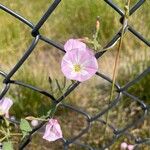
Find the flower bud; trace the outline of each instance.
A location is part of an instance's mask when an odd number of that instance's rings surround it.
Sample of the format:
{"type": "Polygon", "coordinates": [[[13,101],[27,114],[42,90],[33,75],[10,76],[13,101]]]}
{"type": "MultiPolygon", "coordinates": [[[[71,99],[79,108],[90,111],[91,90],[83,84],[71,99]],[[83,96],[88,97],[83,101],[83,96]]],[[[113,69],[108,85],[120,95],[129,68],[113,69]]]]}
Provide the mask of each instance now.
{"type": "Polygon", "coordinates": [[[100,22],[99,17],[97,17],[96,26],[96,30],[99,31],[100,27],[100,22]]]}
{"type": "Polygon", "coordinates": [[[32,126],[35,127],[38,125],[38,120],[32,120],[31,123],[32,126]]]}
{"type": "Polygon", "coordinates": [[[128,145],[128,150],[134,150],[135,146],[133,145],[128,145]]]}
{"type": "Polygon", "coordinates": [[[122,143],[121,144],[120,149],[122,150],[126,150],[128,146],[128,144],[124,142],[122,143]]]}

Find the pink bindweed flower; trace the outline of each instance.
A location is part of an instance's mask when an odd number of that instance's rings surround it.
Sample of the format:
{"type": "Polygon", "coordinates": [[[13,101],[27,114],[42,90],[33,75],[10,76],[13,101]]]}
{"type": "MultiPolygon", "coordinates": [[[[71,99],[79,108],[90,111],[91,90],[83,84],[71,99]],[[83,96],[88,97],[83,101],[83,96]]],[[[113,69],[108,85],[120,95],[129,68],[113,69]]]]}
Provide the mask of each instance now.
{"type": "Polygon", "coordinates": [[[134,150],[135,146],[133,145],[128,145],[128,150],[134,150]]]}
{"type": "Polygon", "coordinates": [[[63,137],[62,134],[61,128],[57,120],[55,119],[50,119],[47,125],[46,126],[45,132],[43,138],[44,139],[50,141],[54,141],[63,137]]]}
{"type": "Polygon", "coordinates": [[[86,44],[76,39],[70,39],[65,43],[64,48],[64,49],[66,52],[76,49],[82,50],[86,50],[86,44]]]}
{"type": "Polygon", "coordinates": [[[126,142],[122,142],[124,143],[121,143],[120,148],[122,150],[127,150],[128,144],[126,142]]]}
{"type": "Polygon", "coordinates": [[[9,118],[9,110],[12,105],[13,105],[13,101],[11,99],[7,98],[2,98],[0,101],[0,115],[5,115],[5,117],[9,118]]]}
{"type": "Polygon", "coordinates": [[[62,60],[61,67],[61,69],[63,73],[68,79],[80,81],[81,82],[87,80],[93,76],[96,72],[98,69],[98,64],[96,59],[92,52],[87,48],[86,49],[86,50],[75,49],[67,52],[64,56],[62,60]]]}

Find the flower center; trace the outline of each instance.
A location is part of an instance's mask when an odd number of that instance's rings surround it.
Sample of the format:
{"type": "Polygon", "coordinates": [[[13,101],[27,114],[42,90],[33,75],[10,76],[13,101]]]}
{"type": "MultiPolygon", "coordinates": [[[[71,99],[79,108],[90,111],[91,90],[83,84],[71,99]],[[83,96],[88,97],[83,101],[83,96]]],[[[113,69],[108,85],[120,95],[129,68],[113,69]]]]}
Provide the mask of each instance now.
{"type": "Polygon", "coordinates": [[[74,71],[76,72],[80,72],[81,70],[81,66],[79,64],[75,64],[74,67],[74,71]]]}

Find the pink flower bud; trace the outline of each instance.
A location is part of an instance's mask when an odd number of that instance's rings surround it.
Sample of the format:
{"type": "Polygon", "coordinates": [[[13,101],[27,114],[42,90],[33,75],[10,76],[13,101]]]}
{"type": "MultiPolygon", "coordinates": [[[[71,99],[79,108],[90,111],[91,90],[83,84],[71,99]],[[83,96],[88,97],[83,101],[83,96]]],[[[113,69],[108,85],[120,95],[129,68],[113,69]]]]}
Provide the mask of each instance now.
{"type": "Polygon", "coordinates": [[[7,98],[2,98],[0,101],[0,115],[5,115],[8,119],[9,115],[9,110],[12,105],[13,105],[13,101],[11,99],[7,98]]]}
{"type": "Polygon", "coordinates": [[[135,146],[133,145],[128,145],[128,150],[134,150],[135,146]]]}
{"type": "Polygon", "coordinates": [[[38,125],[38,120],[32,120],[31,123],[32,126],[35,127],[38,125]]]}
{"type": "Polygon", "coordinates": [[[124,142],[122,143],[121,144],[120,149],[122,150],[126,150],[128,146],[128,144],[124,142]]]}
{"type": "Polygon", "coordinates": [[[50,141],[54,141],[63,137],[62,135],[62,131],[60,126],[57,120],[55,119],[50,119],[47,125],[46,126],[45,132],[43,138],[44,139],[50,141]]]}
{"type": "Polygon", "coordinates": [[[98,19],[96,22],[96,29],[99,30],[100,28],[100,21],[98,19]]]}

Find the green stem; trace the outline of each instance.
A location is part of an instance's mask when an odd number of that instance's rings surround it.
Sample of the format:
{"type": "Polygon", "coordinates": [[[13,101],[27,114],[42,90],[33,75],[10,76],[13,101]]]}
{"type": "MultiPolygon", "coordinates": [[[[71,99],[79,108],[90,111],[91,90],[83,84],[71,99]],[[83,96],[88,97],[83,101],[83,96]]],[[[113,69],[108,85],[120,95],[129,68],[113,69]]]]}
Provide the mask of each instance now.
{"type": "Polygon", "coordinates": [[[59,102],[56,106],[56,104],[52,104],[52,106],[50,110],[49,112],[48,110],[46,117],[45,115],[44,119],[50,118],[54,118],[53,117],[56,111],[59,104],[59,102]]]}
{"type": "Polygon", "coordinates": [[[10,133],[11,136],[22,136],[22,133],[10,133]]]}
{"type": "Polygon", "coordinates": [[[4,128],[5,127],[1,126],[2,131],[6,136],[7,133],[4,128]]]}
{"type": "Polygon", "coordinates": [[[0,139],[0,142],[3,142],[7,137],[7,135],[5,136],[4,137],[0,139]]]}
{"type": "Polygon", "coordinates": [[[7,133],[2,130],[0,130],[1,133],[5,135],[7,133]]]}
{"type": "MultiPolygon", "coordinates": [[[[110,97],[108,104],[110,104],[113,98],[114,94],[115,85],[117,72],[119,59],[121,49],[123,41],[123,39],[126,27],[127,21],[128,21],[129,13],[130,0],[129,0],[126,2],[125,9],[125,13],[123,22],[121,36],[120,38],[118,47],[116,56],[114,66],[113,73],[112,82],[112,86],[111,90],[110,97]]],[[[109,111],[108,112],[106,116],[106,124],[104,132],[104,136],[106,133],[107,127],[108,125],[109,111]]]]}

